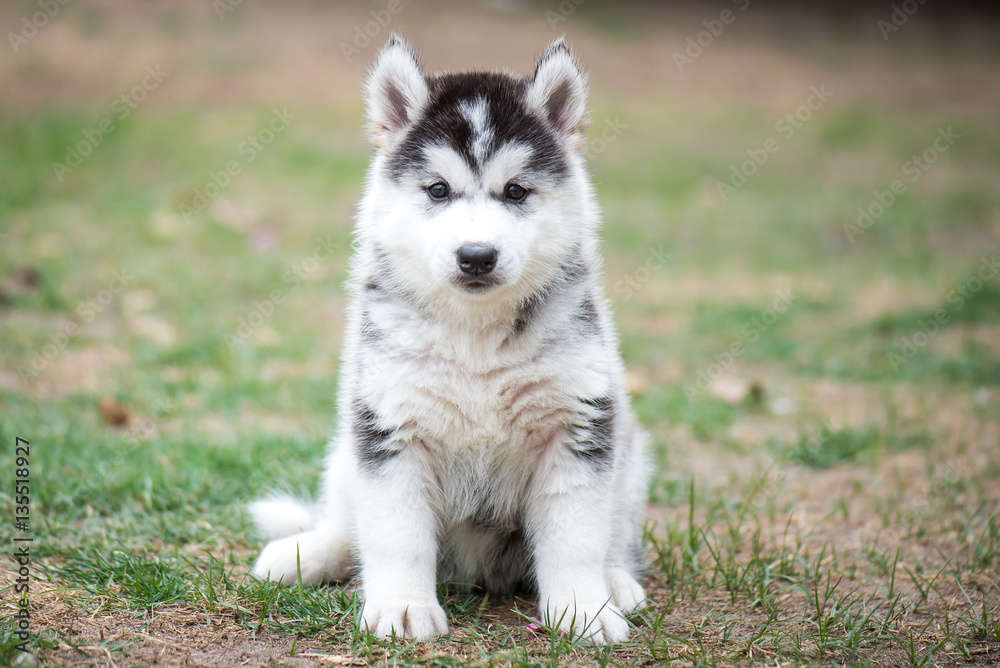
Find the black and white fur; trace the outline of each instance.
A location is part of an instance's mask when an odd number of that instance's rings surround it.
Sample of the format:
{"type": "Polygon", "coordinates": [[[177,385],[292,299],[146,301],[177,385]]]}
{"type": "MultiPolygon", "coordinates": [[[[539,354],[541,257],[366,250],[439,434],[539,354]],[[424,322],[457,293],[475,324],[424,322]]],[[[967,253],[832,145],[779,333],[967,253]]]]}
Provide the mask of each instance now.
{"type": "Polygon", "coordinates": [[[437,583],[507,594],[525,585],[538,593],[540,615],[547,624],[600,643],[626,640],[630,628],[623,615],[643,605],[641,523],[646,491],[645,439],[630,409],[616,336],[602,294],[597,239],[598,212],[580,151],[585,123],[586,80],[562,39],[549,46],[529,79],[499,72],[425,75],[410,47],[395,35],[379,55],[366,84],[374,155],[356,225],[356,245],[339,393],[340,427],[330,444],[321,498],[314,506],[281,497],[252,503],[251,513],[269,539],[252,572],[283,583],[342,581],[357,570],[364,600],[361,625],[377,636],[429,637],[448,632],[447,618],[437,598],[437,583]]]}

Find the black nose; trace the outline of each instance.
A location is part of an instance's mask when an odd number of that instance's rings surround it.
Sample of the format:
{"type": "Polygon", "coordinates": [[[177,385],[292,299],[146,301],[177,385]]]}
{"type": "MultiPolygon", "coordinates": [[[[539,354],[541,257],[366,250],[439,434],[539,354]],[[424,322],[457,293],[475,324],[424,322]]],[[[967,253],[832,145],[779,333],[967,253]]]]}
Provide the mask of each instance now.
{"type": "Polygon", "coordinates": [[[460,247],[456,253],[459,266],[463,273],[475,276],[485,275],[492,272],[496,264],[498,253],[494,246],[487,244],[467,244],[460,247]]]}

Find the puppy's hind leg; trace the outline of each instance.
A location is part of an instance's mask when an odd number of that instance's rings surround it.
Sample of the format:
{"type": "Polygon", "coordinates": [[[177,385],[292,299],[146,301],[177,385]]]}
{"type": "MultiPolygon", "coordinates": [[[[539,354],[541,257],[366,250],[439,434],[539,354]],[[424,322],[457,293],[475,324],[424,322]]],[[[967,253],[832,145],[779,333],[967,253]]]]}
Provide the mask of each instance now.
{"type": "Polygon", "coordinates": [[[314,508],[288,497],[258,501],[250,505],[249,510],[262,533],[274,539],[263,550],[252,570],[254,576],[288,585],[301,581],[305,586],[346,580],[352,566],[352,551],[350,539],[350,518],[345,485],[349,464],[339,452],[335,451],[328,459],[325,472],[326,477],[322,499],[314,508]]]}

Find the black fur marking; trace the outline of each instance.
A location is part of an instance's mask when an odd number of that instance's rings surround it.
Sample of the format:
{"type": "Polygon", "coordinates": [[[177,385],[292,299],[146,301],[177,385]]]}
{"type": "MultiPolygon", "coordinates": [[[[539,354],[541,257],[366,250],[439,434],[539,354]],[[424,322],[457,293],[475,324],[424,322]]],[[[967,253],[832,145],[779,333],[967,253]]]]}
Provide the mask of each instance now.
{"type": "MultiPolygon", "coordinates": [[[[567,263],[562,264],[560,268],[563,274],[565,282],[570,283],[578,280],[587,274],[587,267],[577,259],[567,263]]],[[[572,255],[577,256],[580,250],[577,248],[572,251],[572,255]]]]}
{"type": "Polygon", "coordinates": [[[363,338],[370,343],[377,343],[381,341],[385,338],[385,333],[373,322],[369,309],[365,308],[361,315],[361,333],[363,338]]]}
{"type": "Polygon", "coordinates": [[[512,329],[514,335],[519,336],[524,333],[528,326],[535,316],[544,302],[547,295],[543,293],[537,293],[532,295],[522,303],[519,309],[518,314],[513,324],[512,329]]]}
{"type": "MultiPolygon", "coordinates": [[[[535,317],[552,294],[565,287],[575,283],[588,275],[586,266],[578,261],[571,261],[561,265],[559,272],[553,281],[524,300],[520,306],[512,327],[513,336],[519,336],[525,332],[535,317]]],[[[578,254],[578,249],[574,249],[569,253],[573,256],[578,254]]]]}
{"type": "Polygon", "coordinates": [[[584,299],[580,306],[580,310],[577,314],[577,318],[583,322],[587,326],[588,330],[592,329],[598,324],[598,312],[595,304],[592,298],[588,295],[584,299]]]}
{"type": "Polygon", "coordinates": [[[582,436],[576,443],[575,453],[593,464],[599,469],[603,470],[609,468],[613,453],[613,441],[615,410],[615,401],[610,397],[601,397],[594,399],[584,399],[583,402],[595,410],[596,414],[592,417],[584,415],[584,422],[582,426],[582,436]]]}
{"type": "Polygon", "coordinates": [[[382,429],[378,427],[378,418],[368,405],[359,399],[354,401],[352,408],[352,423],[359,461],[362,469],[368,473],[376,473],[393,457],[399,452],[385,447],[386,442],[390,440],[395,432],[395,429],[382,429]]]}
{"type": "Polygon", "coordinates": [[[481,166],[472,152],[473,130],[461,110],[462,104],[484,98],[488,106],[488,116],[492,136],[483,156],[488,159],[499,148],[511,142],[517,142],[533,147],[534,151],[526,169],[554,177],[557,184],[568,172],[565,154],[553,132],[542,118],[525,106],[524,97],[527,81],[501,73],[463,73],[444,75],[428,79],[429,99],[420,116],[388,159],[390,177],[399,184],[407,172],[424,170],[426,161],[424,148],[436,145],[449,146],[465,159],[472,170],[478,174],[481,166]]]}

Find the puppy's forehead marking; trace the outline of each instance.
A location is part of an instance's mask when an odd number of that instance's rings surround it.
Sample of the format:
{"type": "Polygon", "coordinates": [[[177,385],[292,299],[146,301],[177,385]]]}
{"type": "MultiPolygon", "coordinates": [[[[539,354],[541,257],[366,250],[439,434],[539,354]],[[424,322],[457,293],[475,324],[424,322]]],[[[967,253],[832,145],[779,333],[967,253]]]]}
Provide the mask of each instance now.
{"type": "Polygon", "coordinates": [[[388,165],[391,178],[400,184],[408,172],[428,171],[427,147],[447,144],[464,160],[476,175],[483,170],[490,158],[499,148],[512,143],[520,143],[533,147],[529,168],[533,171],[546,174],[555,182],[560,181],[568,171],[565,152],[553,132],[541,117],[529,109],[525,101],[525,81],[504,73],[480,73],[448,74],[429,79],[430,95],[427,103],[406,135],[389,157],[388,165]]]}
{"type": "Polygon", "coordinates": [[[484,97],[478,97],[472,100],[463,100],[459,102],[458,109],[471,128],[470,139],[470,151],[478,166],[482,166],[488,157],[493,139],[493,133],[490,121],[488,104],[484,97]]]}

